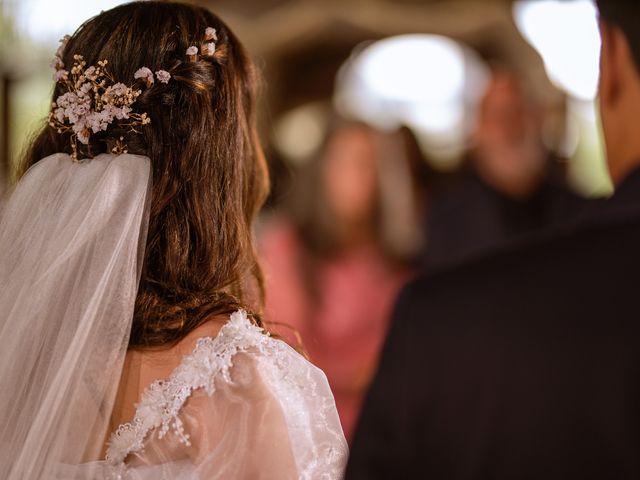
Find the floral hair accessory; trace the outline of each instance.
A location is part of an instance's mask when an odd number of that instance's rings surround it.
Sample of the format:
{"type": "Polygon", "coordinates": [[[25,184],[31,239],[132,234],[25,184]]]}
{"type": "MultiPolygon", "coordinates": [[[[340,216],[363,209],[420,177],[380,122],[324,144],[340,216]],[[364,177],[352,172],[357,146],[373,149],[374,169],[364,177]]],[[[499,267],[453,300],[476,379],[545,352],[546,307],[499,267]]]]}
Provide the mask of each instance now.
{"type": "Polygon", "coordinates": [[[211,27],[207,27],[205,31],[205,39],[204,37],[205,42],[202,46],[202,51],[203,55],[213,56],[216,51],[216,43],[215,43],[218,39],[216,29],[211,27]]]}
{"type": "Polygon", "coordinates": [[[168,83],[171,77],[170,73],[164,70],[160,70],[155,72],[156,77],[160,83],[168,83]]]}
{"type": "MultiPolygon", "coordinates": [[[[149,124],[150,120],[147,113],[133,113],[132,106],[142,92],[114,80],[107,68],[107,60],[99,61],[97,66],[86,67],[86,63],[81,55],[74,55],[74,63],[69,73],[65,70],[62,60],[62,52],[66,44],[64,41],[54,59],[56,70],[54,78],[67,90],[52,103],[52,110],[49,116],[49,125],[56,129],[58,133],[71,132],[72,159],[78,161],[78,151],[77,142],[87,145],[92,134],[105,131],[114,120],[129,120],[121,127],[129,127],[130,131],[139,133],[134,127],[149,124]]],[[[117,153],[126,153],[126,147],[121,136],[112,152],[117,153]]],[[[144,67],[137,71],[135,77],[149,80],[144,67]]]]}
{"type": "MultiPolygon", "coordinates": [[[[56,75],[60,69],[64,69],[64,64],[62,60],[62,56],[65,49],[70,38],[70,35],[65,35],[60,41],[60,45],[57,50],[55,55],[50,65],[56,70],[56,75]]],[[[55,74],[54,73],[54,78],[57,82],[59,80],[55,78],[55,74]]]]}
{"type": "Polygon", "coordinates": [[[189,57],[189,61],[194,62],[198,60],[198,52],[201,52],[202,55],[209,56],[213,56],[216,51],[216,41],[218,40],[217,33],[216,29],[212,27],[206,27],[204,41],[200,46],[200,50],[194,45],[190,46],[186,51],[186,55],[189,57]]]}
{"type": "Polygon", "coordinates": [[[197,52],[198,54],[198,48],[195,46],[191,46],[186,50],[186,54],[191,62],[197,61],[198,57],[197,52]]]}
{"type": "Polygon", "coordinates": [[[152,71],[148,68],[147,67],[143,67],[139,69],[134,73],[134,78],[137,79],[141,78],[145,80],[147,87],[149,87],[154,84],[154,79],[152,71]]]}
{"type": "Polygon", "coordinates": [[[209,43],[205,43],[202,47],[202,51],[203,55],[207,55],[211,56],[214,55],[216,49],[216,45],[213,41],[209,43]]]}
{"type": "MultiPolygon", "coordinates": [[[[151,87],[154,83],[154,77],[152,72],[148,67],[143,67],[138,70],[134,73],[134,78],[137,79],[141,78],[145,80],[147,87],[151,87]]],[[[156,71],[155,76],[159,82],[167,84],[171,78],[170,73],[164,70],[156,71]]]]}
{"type": "Polygon", "coordinates": [[[214,42],[218,40],[216,29],[211,27],[207,27],[205,31],[205,41],[214,41],[214,42]]]}

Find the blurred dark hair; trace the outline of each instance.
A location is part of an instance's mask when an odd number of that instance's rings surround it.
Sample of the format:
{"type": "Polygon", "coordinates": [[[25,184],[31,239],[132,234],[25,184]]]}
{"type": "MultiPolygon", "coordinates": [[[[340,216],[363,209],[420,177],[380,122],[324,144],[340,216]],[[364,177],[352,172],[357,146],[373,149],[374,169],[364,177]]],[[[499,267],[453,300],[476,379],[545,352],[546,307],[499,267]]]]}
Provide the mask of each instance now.
{"type": "Polygon", "coordinates": [[[622,30],[626,37],[632,53],[636,67],[640,70],[640,30],[637,25],[640,25],[640,2],[637,0],[597,0],[596,2],[599,10],[601,19],[617,26],[622,30]]]}
{"type": "MultiPolygon", "coordinates": [[[[148,235],[142,274],[135,307],[130,347],[146,347],[168,345],[178,341],[209,318],[247,307],[263,297],[262,276],[255,251],[252,226],[268,190],[268,174],[254,125],[256,74],[252,63],[237,38],[219,18],[204,8],[171,2],[144,1],[126,4],[104,12],[84,23],[69,40],[62,56],[65,65],[73,65],[73,55],[82,55],[89,66],[107,58],[109,70],[115,81],[130,85],[138,68],[145,66],[153,71],[166,70],[172,75],[167,85],[159,82],[144,90],[133,106],[135,113],[147,112],[152,122],[134,133],[125,125],[112,124],[108,131],[92,135],[90,144],[79,149],[79,158],[92,157],[108,151],[115,138],[123,137],[130,153],[145,155],[151,159],[153,182],[148,235]],[[217,29],[216,51],[212,57],[203,55],[190,62],[185,53],[188,47],[203,44],[207,26],[217,29]]],[[[34,140],[24,159],[23,171],[44,157],[57,152],[71,153],[69,133],[59,133],[47,124],[34,140]]],[[[53,93],[54,99],[65,92],[58,83],[53,93]]],[[[254,321],[262,325],[257,314],[254,321]]]]}

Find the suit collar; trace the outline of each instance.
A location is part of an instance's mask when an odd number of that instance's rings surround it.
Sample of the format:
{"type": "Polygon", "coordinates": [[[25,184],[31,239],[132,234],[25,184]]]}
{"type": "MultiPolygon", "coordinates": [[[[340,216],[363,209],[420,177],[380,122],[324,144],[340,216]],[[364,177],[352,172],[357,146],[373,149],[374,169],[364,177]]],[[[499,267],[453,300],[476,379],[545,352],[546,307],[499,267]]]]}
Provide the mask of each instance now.
{"type": "Polygon", "coordinates": [[[611,200],[622,201],[626,202],[631,201],[636,202],[640,202],[640,166],[630,172],[622,181],[611,198],[611,200]]]}
{"type": "Polygon", "coordinates": [[[583,222],[588,224],[595,223],[599,224],[612,222],[613,223],[640,220],[640,168],[637,168],[627,175],[610,198],[596,200],[591,203],[591,207],[586,210],[583,222]]]}

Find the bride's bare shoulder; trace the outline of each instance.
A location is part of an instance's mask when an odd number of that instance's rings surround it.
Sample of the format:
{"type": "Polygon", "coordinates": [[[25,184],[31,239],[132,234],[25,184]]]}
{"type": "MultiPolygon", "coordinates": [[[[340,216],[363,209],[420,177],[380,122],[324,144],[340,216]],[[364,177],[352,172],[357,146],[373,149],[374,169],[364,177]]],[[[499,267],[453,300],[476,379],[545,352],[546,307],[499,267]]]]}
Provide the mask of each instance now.
{"type": "Polygon", "coordinates": [[[223,326],[228,322],[229,318],[228,316],[221,315],[212,317],[191,331],[187,335],[171,348],[176,350],[176,353],[183,355],[190,354],[194,349],[199,339],[207,337],[213,338],[217,337],[223,326]]]}
{"type": "Polygon", "coordinates": [[[132,419],[135,412],[135,406],[140,400],[145,390],[155,381],[169,378],[171,374],[183,360],[185,356],[191,354],[195,348],[198,339],[205,337],[215,338],[229,318],[218,316],[208,320],[193,330],[177,343],[170,347],[154,349],[132,349],[127,352],[111,421],[113,427],[132,419]]]}
{"type": "Polygon", "coordinates": [[[191,331],[176,343],[171,345],[153,348],[134,349],[129,352],[129,356],[146,358],[150,360],[157,360],[168,359],[176,357],[180,358],[185,355],[190,354],[194,349],[199,339],[206,337],[215,338],[225,324],[230,320],[228,316],[219,315],[208,319],[191,331]]]}

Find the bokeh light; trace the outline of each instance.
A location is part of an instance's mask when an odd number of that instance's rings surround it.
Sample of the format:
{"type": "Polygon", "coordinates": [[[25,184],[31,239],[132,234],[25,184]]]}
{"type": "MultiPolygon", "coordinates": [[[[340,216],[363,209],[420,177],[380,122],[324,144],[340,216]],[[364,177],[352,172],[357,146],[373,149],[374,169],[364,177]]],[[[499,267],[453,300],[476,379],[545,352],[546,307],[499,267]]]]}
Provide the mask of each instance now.
{"type": "Polygon", "coordinates": [[[472,110],[486,85],[486,68],[472,51],[452,39],[436,35],[420,34],[409,34],[384,39],[357,50],[342,68],[338,77],[335,100],[336,108],[345,115],[358,118],[383,129],[392,129],[402,124],[412,127],[435,156],[454,156],[463,150],[472,110]]]}
{"type": "Polygon", "coordinates": [[[98,14],[103,11],[126,2],[122,0],[64,0],[60,1],[42,0],[22,0],[15,3],[15,18],[19,29],[36,41],[47,42],[58,39],[67,34],[71,34],[87,19],[98,14]]]}
{"type": "Polygon", "coordinates": [[[591,0],[560,1],[556,0],[517,1],[513,7],[514,18],[519,29],[524,37],[542,56],[548,76],[553,83],[573,97],[584,100],[592,100],[596,94],[599,71],[599,59],[600,39],[597,22],[597,8],[591,0]]]}

